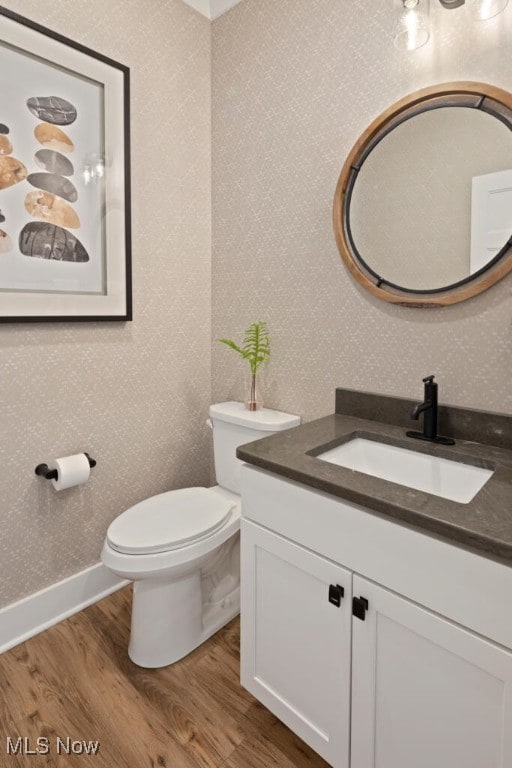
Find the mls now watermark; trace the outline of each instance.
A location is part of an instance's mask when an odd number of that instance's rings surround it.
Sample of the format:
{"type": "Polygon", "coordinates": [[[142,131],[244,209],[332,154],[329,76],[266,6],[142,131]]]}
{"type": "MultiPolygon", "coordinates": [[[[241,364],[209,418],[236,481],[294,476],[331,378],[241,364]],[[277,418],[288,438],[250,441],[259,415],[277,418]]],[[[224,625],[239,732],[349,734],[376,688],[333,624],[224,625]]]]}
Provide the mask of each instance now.
{"type": "Polygon", "coordinates": [[[62,738],[57,736],[53,739],[42,737],[32,740],[28,737],[7,737],[6,742],[6,751],[8,755],[47,755],[53,752],[59,755],[96,755],[100,749],[100,741],[94,741],[76,740],[69,737],[62,738]]]}

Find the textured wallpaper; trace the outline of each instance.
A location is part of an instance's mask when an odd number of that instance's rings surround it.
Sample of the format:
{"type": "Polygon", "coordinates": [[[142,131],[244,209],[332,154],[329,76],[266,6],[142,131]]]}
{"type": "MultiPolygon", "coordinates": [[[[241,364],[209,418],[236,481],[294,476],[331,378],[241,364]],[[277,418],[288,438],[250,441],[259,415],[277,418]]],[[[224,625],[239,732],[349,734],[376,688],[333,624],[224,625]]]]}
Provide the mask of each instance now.
{"type": "Polygon", "coordinates": [[[242,399],[246,385],[239,359],[210,337],[238,336],[252,320],[267,319],[272,333],[273,359],[263,380],[267,404],[311,418],[332,412],[336,385],[420,398],[423,374],[438,373],[443,402],[512,413],[512,278],[481,296],[450,309],[429,311],[394,307],[372,298],[350,279],[337,252],[331,228],[331,204],[338,175],[348,150],[373,117],[406,93],[432,83],[462,78],[489,81],[512,90],[512,8],[485,27],[465,24],[465,14],[433,8],[435,34],[430,44],[413,55],[400,54],[392,46],[390,2],[383,0],[245,0],[212,24],[178,0],[57,0],[49,5],[33,0],[2,0],[4,5],[132,67],[132,138],[134,323],[0,325],[0,451],[3,470],[0,474],[0,607],[97,562],[108,523],[126,507],[156,492],[210,481],[210,435],[204,424],[213,385],[213,400],[242,399]],[[99,462],[87,485],[56,494],[49,484],[32,475],[37,462],[87,449],[99,462]],[[213,192],[213,272],[211,254],[212,188],[213,192]],[[213,84],[213,132],[209,104],[213,84]]]}
{"type": "MultiPolygon", "coordinates": [[[[264,384],[267,404],[300,414],[307,420],[333,411],[335,386],[420,398],[423,392],[421,377],[437,373],[442,403],[512,413],[512,275],[484,294],[454,307],[432,310],[397,307],[374,298],[351,279],[341,261],[332,234],[331,209],[336,182],[347,153],[369,122],[400,97],[427,85],[461,79],[484,81],[512,90],[512,4],[503,15],[483,25],[470,22],[464,8],[449,12],[432,2],[432,38],[428,45],[412,54],[399,52],[393,47],[391,0],[245,0],[213,24],[213,338],[239,335],[252,320],[267,319],[272,334],[273,356],[264,384]]],[[[240,398],[243,387],[240,362],[230,350],[213,344],[213,399],[240,398]]]]}
{"type": "Polygon", "coordinates": [[[61,0],[48,4],[32,0],[1,0],[4,5],[131,67],[132,81],[132,150],[134,323],[0,325],[0,564],[0,607],[98,562],[107,524],[126,507],[156,492],[209,482],[209,430],[204,426],[210,397],[211,206],[210,201],[210,23],[179,0],[61,0]],[[56,494],[49,483],[34,476],[37,463],[86,449],[99,461],[88,484],[56,494]]]}

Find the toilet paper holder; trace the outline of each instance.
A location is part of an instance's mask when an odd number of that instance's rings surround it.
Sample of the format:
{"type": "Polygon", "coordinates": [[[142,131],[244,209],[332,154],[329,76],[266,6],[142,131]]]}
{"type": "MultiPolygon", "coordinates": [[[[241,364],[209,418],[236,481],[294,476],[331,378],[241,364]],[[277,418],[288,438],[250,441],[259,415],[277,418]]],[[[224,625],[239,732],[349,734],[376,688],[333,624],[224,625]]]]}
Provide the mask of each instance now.
{"type": "MultiPolygon", "coordinates": [[[[49,468],[48,464],[43,463],[38,465],[35,469],[35,474],[49,480],[58,480],[58,470],[49,468]]],[[[86,451],[84,454],[87,458],[91,469],[97,465],[97,461],[91,457],[86,451]]]]}

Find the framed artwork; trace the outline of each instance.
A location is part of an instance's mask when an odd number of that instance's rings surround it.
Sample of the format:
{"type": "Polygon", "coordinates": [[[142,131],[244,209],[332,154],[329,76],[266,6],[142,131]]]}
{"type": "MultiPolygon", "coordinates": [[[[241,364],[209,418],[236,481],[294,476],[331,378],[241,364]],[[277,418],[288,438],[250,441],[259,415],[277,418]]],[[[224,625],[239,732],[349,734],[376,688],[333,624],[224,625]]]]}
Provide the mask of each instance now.
{"type": "Polygon", "coordinates": [[[131,236],[130,207],[129,82],[128,68],[0,6],[0,322],[131,320],[131,236]]]}

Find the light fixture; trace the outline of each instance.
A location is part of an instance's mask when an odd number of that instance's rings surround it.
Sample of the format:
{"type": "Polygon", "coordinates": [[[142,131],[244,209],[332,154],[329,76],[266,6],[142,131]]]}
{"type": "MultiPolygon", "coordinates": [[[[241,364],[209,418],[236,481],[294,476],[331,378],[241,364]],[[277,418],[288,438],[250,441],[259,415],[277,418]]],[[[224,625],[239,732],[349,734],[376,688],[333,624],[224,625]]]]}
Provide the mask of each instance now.
{"type": "Polygon", "coordinates": [[[429,0],[394,0],[395,14],[395,34],[394,41],[395,45],[398,49],[410,51],[417,49],[427,42],[430,34],[429,29],[429,0]]]}
{"type": "MultiPolygon", "coordinates": [[[[402,50],[413,51],[425,44],[429,40],[430,32],[429,0],[392,0],[395,14],[395,26],[394,43],[397,48],[402,50]]],[[[438,0],[442,7],[449,10],[455,9],[467,4],[473,17],[477,20],[482,21],[492,18],[502,12],[508,6],[508,0],[438,0]]]]}

